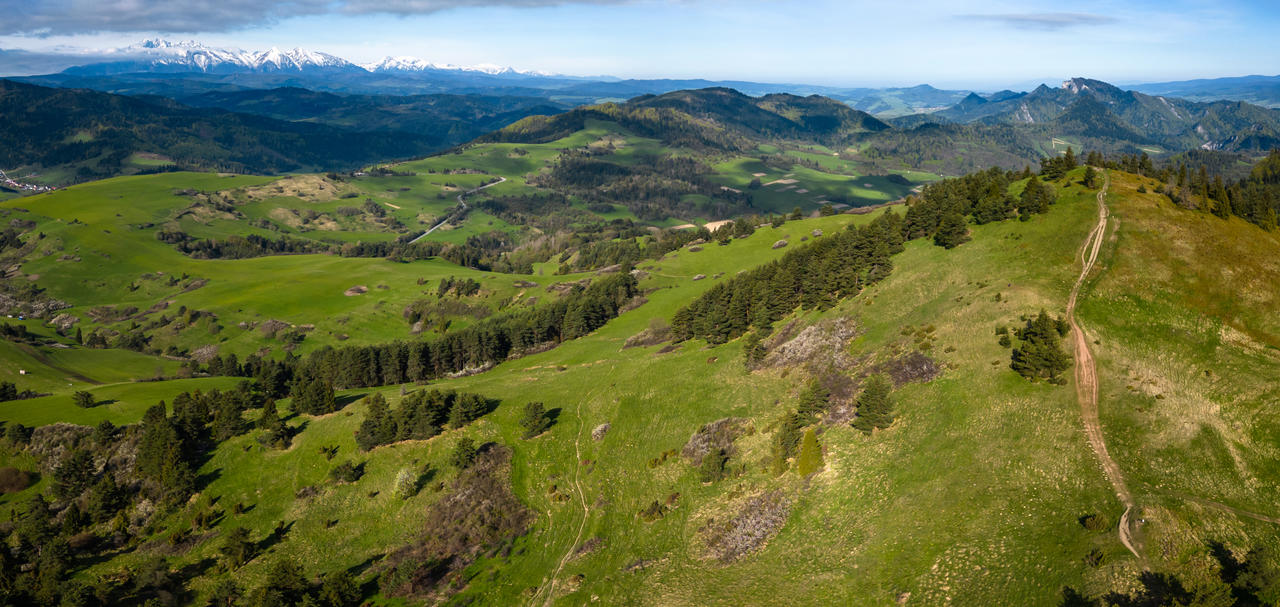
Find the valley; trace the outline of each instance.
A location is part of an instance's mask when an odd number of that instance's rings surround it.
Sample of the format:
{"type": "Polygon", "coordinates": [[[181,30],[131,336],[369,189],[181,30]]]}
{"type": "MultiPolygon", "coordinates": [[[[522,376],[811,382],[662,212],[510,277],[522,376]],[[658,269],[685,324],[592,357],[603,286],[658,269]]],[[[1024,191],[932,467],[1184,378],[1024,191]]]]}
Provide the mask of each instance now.
{"type": "MultiPolygon", "coordinates": [[[[0,81],[0,176],[29,187],[0,193],[0,605],[414,606],[419,605],[979,605],[1256,607],[1280,602],[1280,111],[1265,105],[1267,80],[1164,83],[1126,89],[1093,78],[987,93],[928,86],[769,85],[740,79],[579,77],[486,64],[467,68],[398,54],[364,64],[305,49],[250,51],[158,39],[105,51],[63,72],[0,81]]],[[[1120,28],[1120,19],[1056,13],[955,16],[976,32],[1010,19],[1044,37],[1081,25],[1120,28]]],[[[491,8],[496,13],[586,10],[568,6],[491,8]]],[[[476,8],[448,7],[437,19],[471,15],[476,8]]]]}

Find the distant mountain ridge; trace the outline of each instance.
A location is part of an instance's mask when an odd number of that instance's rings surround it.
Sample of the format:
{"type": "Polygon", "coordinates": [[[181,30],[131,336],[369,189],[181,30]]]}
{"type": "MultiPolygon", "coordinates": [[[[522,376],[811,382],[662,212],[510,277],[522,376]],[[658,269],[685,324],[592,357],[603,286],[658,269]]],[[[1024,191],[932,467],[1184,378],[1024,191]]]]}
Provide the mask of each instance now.
{"type": "Polygon", "coordinates": [[[493,65],[462,66],[436,63],[409,56],[387,57],[378,62],[360,65],[331,54],[298,48],[283,50],[277,47],[259,51],[212,47],[192,40],[177,42],[156,38],[122,48],[111,49],[103,54],[104,61],[68,68],[62,72],[71,75],[96,76],[144,72],[196,72],[217,74],[334,71],[382,73],[415,73],[430,71],[474,72],[497,76],[554,77],[551,73],[517,70],[513,68],[493,65]]]}
{"type": "Polygon", "coordinates": [[[1155,95],[1178,97],[1196,101],[1233,100],[1244,101],[1265,107],[1280,108],[1280,76],[1250,75],[1249,76],[1233,77],[1125,85],[1130,90],[1155,95]]]}
{"type": "Polygon", "coordinates": [[[1263,152],[1280,144],[1280,112],[1238,101],[1198,102],[1125,90],[1105,82],[1086,78],[1072,78],[1053,88],[1043,85],[1028,93],[1001,92],[986,98],[972,94],[954,106],[915,120],[926,121],[933,116],[939,124],[954,123],[1045,125],[1057,136],[1073,136],[1124,141],[1139,145],[1155,145],[1171,150],[1201,149],[1230,151],[1263,152]]]}

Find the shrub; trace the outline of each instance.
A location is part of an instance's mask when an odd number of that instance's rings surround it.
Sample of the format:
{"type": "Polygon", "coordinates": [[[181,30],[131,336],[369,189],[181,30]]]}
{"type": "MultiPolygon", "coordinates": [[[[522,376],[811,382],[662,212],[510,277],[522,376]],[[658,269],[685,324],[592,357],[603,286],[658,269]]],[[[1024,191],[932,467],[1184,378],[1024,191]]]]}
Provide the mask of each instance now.
{"type": "Polygon", "coordinates": [[[363,476],[364,472],[364,464],[354,465],[349,461],[345,461],[329,471],[329,475],[332,480],[349,483],[355,482],[363,476]]]}
{"type": "Polygon", "coordinates": [[[97,401],[91,392],[81,390],[74,393],[72,398],[75,405],[82,408],[89,408],[94,407],[97,401]]]}
{"type": "Polygon", "coordinates": [[[394,480],[393,487],[393,495],[399,499],[407,499],[417,494],[418,490],[418,475],[410,469],[406,467],[399,470],[394,480]]]}
{"type": "Polygon", "coordinates": [[[705,483],[711,483],[722,479],[725,474],[725,466],[728,458],[724,450],[720,449],[713,449],[702,457],[702,464],[700,467],[700,480],[705,483]]]}
{"type": "Polygon", "coordinates": [[[31,485],[32,478],[29,473],[13,467],[4,467],[0,469],[0,494],[14,493],[25,489],[31,485]]]}

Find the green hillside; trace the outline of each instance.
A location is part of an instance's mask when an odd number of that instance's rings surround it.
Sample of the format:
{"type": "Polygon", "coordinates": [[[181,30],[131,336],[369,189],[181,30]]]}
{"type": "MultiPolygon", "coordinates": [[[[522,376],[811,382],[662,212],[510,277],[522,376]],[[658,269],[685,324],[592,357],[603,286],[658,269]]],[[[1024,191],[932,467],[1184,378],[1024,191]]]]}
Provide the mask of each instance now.
{"type": "MultiPolygon", "coordinates": [[[[1268,604],[1280,598],[1274,482],[1279,324],[1280,241],[1274,235],[1274,158],[1231,186],[1132,158],[1046,159],[1038,174],[993,169],[951,180],[898,165],[876,168],[911,145],[865,114],[814,97],[746,97],[723,88],[655,95],[527,120],[445,154],[343,172],[263,177],[184,172],[120,177],[0,202],[0,338],[0,518],[11,548],[0,561],[0,597],[20,603],[189,604],[358,604],[958,604],[1268,604]],[[904,145],[881,155],[863,137],[904,145]]],[[[941,140],[976,129],[921,127],[941,140]]],[[[969,150],[985,158],[1005,127],[969,150]]]]}

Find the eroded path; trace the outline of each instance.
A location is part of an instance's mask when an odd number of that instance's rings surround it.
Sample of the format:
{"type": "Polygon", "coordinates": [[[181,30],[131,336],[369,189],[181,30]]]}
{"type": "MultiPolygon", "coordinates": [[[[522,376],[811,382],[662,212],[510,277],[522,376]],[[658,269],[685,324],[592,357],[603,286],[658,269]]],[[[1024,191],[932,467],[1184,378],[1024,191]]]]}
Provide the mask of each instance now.
{"type": "MultiPolygon", "coordinates": [[[[543,606],[550,605],[556,597],[556,587],[558,578],[565,566],[572,558],[582,539],[590,514],[585,495],[580,482],[582,456],[581,449],[581,438],[585,425],[585,419],[581,414],[581,399],[576,406],[575,416],[579,418],[579,427],[574,441],[575,455],[573,484],[583,512],[583,516],[573,540],[547,582],[543,584],[533,596],[530,604],[537,604],[539,600],[545,593],[545,597],[542,601],[543,606]]],[[[551,512],[548,510],[548,522],[551,522],[551,512]]]]}
{"type": "Polygon", "coordinates": [[[1099,418],[1099,391],[1096,364],[1089,347],[1088,341],[1074,314],[1079,291],[1087,277],[1095,266],[1107,229],[1109,212],[1104,199],[1109,186],[1109,176],[1104,169],[1104,185],[1097,195],[1098,211],[1098,221],[1086,240],[1081,252],[1082,269],[1070,293],[1066,315],[1071,331],[1075,360],[1075,382],[1085,432],[1092,449],[1099,460],[1117,496],[1125,507],[1118,526],[1120,542],[1137,558],[1143,560],[1133,542],[1131,516],[1135,503],[1119,467],[1109,453],[1099,418]]]}

